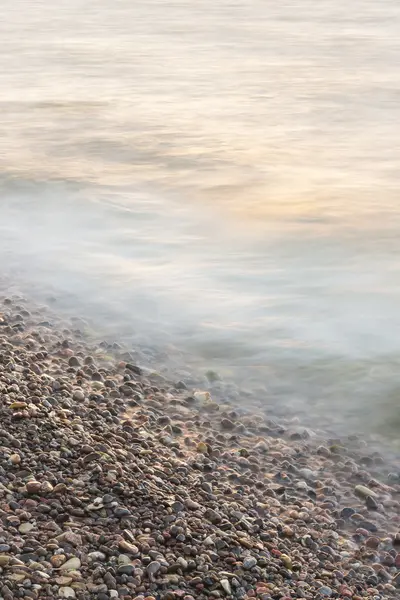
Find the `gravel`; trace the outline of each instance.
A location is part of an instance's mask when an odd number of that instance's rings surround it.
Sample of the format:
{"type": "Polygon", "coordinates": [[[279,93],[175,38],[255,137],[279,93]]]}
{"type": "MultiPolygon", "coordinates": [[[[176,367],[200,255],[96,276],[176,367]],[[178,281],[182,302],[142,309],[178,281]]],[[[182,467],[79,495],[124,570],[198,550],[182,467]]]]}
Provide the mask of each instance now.
{"type": "Polygon", "coordinates": [[[273,600],[342,598],[377,600],[398,597],[400,590],[400,480],[393,476],[398,470],[397,457],[380,456],[363,437],[351,436],[336,441],[317,432],[294,433],[290,422],[247,412],[241,407],[215,402],[208,391],[194,390],[182,380],[176,384],[124,358],[126,351],[118,345],[96,344],[75,327],[41,311],[20,299],[7,299],[0,315],[0,596],[1,600],[71,598],[79,600],[193,600],[220,598],[273,600]]]}

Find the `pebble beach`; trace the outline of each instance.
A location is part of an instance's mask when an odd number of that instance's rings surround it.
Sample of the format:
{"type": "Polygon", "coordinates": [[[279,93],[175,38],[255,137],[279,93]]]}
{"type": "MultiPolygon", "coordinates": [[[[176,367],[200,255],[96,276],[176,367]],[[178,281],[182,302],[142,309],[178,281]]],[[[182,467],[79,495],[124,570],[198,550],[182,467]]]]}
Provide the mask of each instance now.
{"type": "Polygon", "coordinates": [[[1,600],[76,598],[80,600],[203,600],[216,598],[274,600],[340,598],[381,600],[398,596],[400,588],[400,479],[397,462],[380,454],[359,436],[323,440],[305,428],[246,411],[244,407],[215,402],[208,391],[191,389],[184,381],[172,381],[132,361],[132,355],[117,343],[93,342],[71,323],[70,327],[48,311],[15,297],[2,299],[0,322],[0,596],[1,600]]]}

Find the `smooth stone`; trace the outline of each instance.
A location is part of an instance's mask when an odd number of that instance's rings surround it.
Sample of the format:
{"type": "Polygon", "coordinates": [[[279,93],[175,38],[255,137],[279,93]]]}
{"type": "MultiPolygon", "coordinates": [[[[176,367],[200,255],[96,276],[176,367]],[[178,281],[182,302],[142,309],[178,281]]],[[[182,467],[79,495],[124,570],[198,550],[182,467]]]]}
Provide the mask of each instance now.
{"type": "Polygon", "coordinates": [[[62,598],[75,598],[76,596],[74,589],[70,587],[66,586],[67,587],[60,587],[58,591],[58,595],[62,598]]]}
{"type": "Polygon", "coordinates": [[[153,576],[160,570],[161,566],[160,562],[156,561],[153,561],[148,565],[146,570],[149,576],[153,576]]]}
{"type": "Polygon", "coordinates": [[[374,549],[376,549],[379,547],[380,543],[380,542],[379,538],[375,537],[371,537],[367,539],[365,543],[367,547],[374,549]]]}
{"type": "Polygon", "coordinates": [[[331,597],[333,593],[333,590],[327,586],[322,586],[322,587],[318,589],[318,593],[326,597],[331,597]]]}
{"type": "Polygon", "coordinates": [[[356,511],[352,508],[350,507],[347,507],[343,508],[340,514],[341,518],[346,519],[348,519],[355,514],[356,511]]]}
{"type": "Polygon", "coordinates": [[[91,384],[92,388],[98,391],[105,387],[103,382],[99,381],[92,381],[91,384]]]}
{"type": "Polygon", "coordinates": [[[184,510],[184,506],[182,502],[178,501],[176,501],[171,505],[171,509],[176,513],[182,512],[184,510]]]}
{"type": "Polygon", "coordinates": [[[189,498],[189,499],[186,500],[186,507],[190,509],[191,510],[199,510],[201,507],[202,506],[198,503],[189,498]]]}
{"type": "Polygon", "coordinates": [[[34,530],[34,525],[31,523],[25,522],[27,523],[23,523],[18,527],[18,531],[23,534],[29,533],[33,528],[34,530]]]}
{"type": "Polygon", "coordinates": [[[72,570],[76,570],[80,568],[81,566],[81,562],[79,558],[77,557],[72,557],[72,558],[68,560],[63,564],[61,565],[60,570],[65,571],[72,570]]]}
{"type": "Polygon", "coordinates": [[[358,525],[359,525],[359,528],[363,528],[364,529],[371,533],[375,533],[378,531],[378,527],[373,523],[368,521],[360,521],[358,525]]]}
{"type": "Polygon", "coordinates": [[[365,498],[369,496],[373,498],[377,498],[377,494],[372,490],[362,485],[356,485],[354,489],[355,494],[360,497],[365,498]]]}
{"type": "Polygon", "coordinates": [[[118,573],[122,575],[126,575],[131,576],[134,574],[135,567],[131,564],[123,564],[118,567],[118,573]]]}
{"type": "Polygon", "coordinates": [[[188,561],[181,556],[179,556],[177,560],[177,562],[181,567],[184,571],[185,570],[188,568],[188,561]]]}
{"type": "Polygon", "coordinates": [[[366,499],[366,505],[368,509],[373,510],[378,510],[379,506],[377,502],[374,497],[370,496],[367,496],[366,499]]]}
{"type": "Polygon", "coordinates": [[[60,576],[62,577],[57,577],[55,580],[58,585],[63,586],[68,586],[72,583],[73,579],[72,577],[66,577],[60,576]]]}
{"type": "Polygon", "coordinates": [[[125,540],[123,540],[119,542],[119,549],[125,552],[135,555],[139,553],[139,549],[136,545],[132,544],[125,540]]]}
{"type": "Polygon", "coordinates": [[[41,487],[42,484],[40,482],[32,480],[33,481],[28,481],[26,484],[26,489],[29,494],[36,494],[40,491],[41,487]]]}

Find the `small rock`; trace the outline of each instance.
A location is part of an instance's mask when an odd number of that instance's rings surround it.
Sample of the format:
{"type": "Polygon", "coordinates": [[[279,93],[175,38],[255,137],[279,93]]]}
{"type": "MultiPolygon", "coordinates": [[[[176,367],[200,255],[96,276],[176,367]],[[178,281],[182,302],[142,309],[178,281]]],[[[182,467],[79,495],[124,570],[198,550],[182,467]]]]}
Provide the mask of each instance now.
{"type": "Polygon", "coordinates": [[[34,530],[34,525],[31,523],[25,522],[27,523],[22,523],[18,528],[19,532],[23,534],[29,533],[33,528],[34,530]]]}
{"type": "Polygon", "coordinates": [[[354,491],[356,495],[362,498],[372,497],[373,498],[377,498],[377,494],[372,490],[362,485],[359,485],[355,486],[354,491]]]}
{"type": "Polygon", "coordinates": [[[228,579],[221,579],[220,582],[220,584],[222,588],[227,595],[231,595],[232,593],[231,587],[228,579]]]}
{"type": "Polygon", "coordinates": [[[133,554],[135,555],[139,553],[139,549],[136,545],[132,544],[125,540],[121,540],[119,543],[119,549],[129,554],[133,554]]]}
{"type": "Polygon", "coordinates": [[[161,566],[161,564],[157,561],[152,561],[147,567],[146,571],[150,578],[153,578],[156,573],[160,570],[161,566]]]}
{"type": "Polygon", "coordinates": [[[80,365],[80,363],[77,357],[75,356],[71,356],[68,362],[69,366],[74,367],[79,367],[80,365]]]}
{"type": "Polygon", "coordinates": [[[199,442],[196,448],[198,453],[207,454],[208,454],[208,445],[203,442],[199,442]]]}
{"type": "Polygon", "coordinates": [[[176,513],[182,512],[184,510],[184,506],[182,502],[178,501],[175,501],[171,506],[172,510],[176,513]]]}
{"type": "Polygon", "coordinates": [[[292,570],[292,561],[290,557],[289,556],[285,554],[281,554],[281,556],[280,557],[283,563],[288,570],[292,570]]]}
{"type": "Polygon", "coordinates": [[[72,577],[66,577],[60,576],[62,577],[57,577],[55,580],[56,583],[61,586],[68,586],[72,583],[73,579],[72,577]]]}
{"type": "Polygon", "coordinates": [[[208,482],[203,482],[201,485],[202,490],[209,494],[211,494],[213,493],[213,489],[211,484],[208,482]]]}
{"type": "Polygon", "coordinates": [[[243,568],[247,570],[249,570],[256,566],[257,564],[257,559],[253,557],[246,557],[243,561],[243,568]]]}
{"type": "Polygon", "coordinates": [[[80,568],[81,566],[81,562],[79,558],[77,557],[72,557],[63,564],[61,565],[60,570],[65,571],[76,570],[80,568]]]}
{"type": "Polygon", "coordinates": [[[185,503],[187,508],[188,508],[191,510],[199,510],[201,507],[202,506],[198,503],[189,498],[190,499],[187,499],[185,503]]]}
{"type": "Polygon", "coordinates": [[[340,514],[341,518],[344,519],[348,519],[355,514],[356,511],[352,508],[350,507],[347,507],[343,508],[340,514]]]}
{"type": "Polygon", "coordinates": [[[203,544],[207,546],[215,546],[215,544],[214,539],[210,536],[209,536],[204,539],[203,544]]]}
{"type": "Polygon", "coordinates": [[[377,502],[374,497],[370,496],[367,496],[366,499],[366,505],[368,509],[373,510],[378,510],[379,506],[377,502]]]}
{"type": "Polygon", "coordinates": [[[142,375],[143,372],[141,368],[137,366],[130,363],[127,363],[125,366],[126,369],[132,372],[137,375],[142,375]]]}
{"type": "Polygon", "coordinates": [[[368,547],[373,549],[377,549],[379,547],[380,543],[380,542],[379,538],[375,537],[370,537],[366,540],[365,545],[368,547]]]}
{"type": "Polygon", "coordinates": [[[188,567],[188,561],[181,556],[179,556],[177,560],[177,562],[181,567],[184,572],[188,567]]]}
{"type": "Polygon", "coordinates": [[[51,483],[47,481],[44,481],[41,485],[40,489],[40,493],[43,494],[51,493],[53,491],[53,487],[51,483]]]}
{"type": "Polygon", "coordinates": [[[58,591],[58,594],[60,598],[74,598],[76,597],[74,589],[66,586],[67,587],[60,587],[58,591]]]}
{"type": "Polygon", "coordinates": [[[130,517],[132,516],[130,511],[126,508],[122,507],[117,507],[116,509],[115,507],[114,514],[115,516],[120,519],[130,517]]]}
{"type": "Polygon", "coordinates": [[[55,554],[50,558],[50,562],[53,567],[56,568],[60,568],[66,561],[67,560],[65,555],[63,554],[55,554]]]}
{"type": "Polygon", "coordinates": [[[215,524],[220,523],[222,519],[221,515],[216,511],[210,508],[208,508],[203,516],[212,523],[215,524]]]}
{"type": "Polygon", "coordinates": [[[130,576],[132,576],[134,573],[135,568],[134,567],[132,564],[123,564],[118,567],[118,573],[130,576]]]}
{"type": "Polygon", "coordinates": [[[66,492],[67,491],[67,487],[65,484],[61,483],[58,483],[53,489],[53,493],[56,494],[62,494],[66,492]]]}
{"type": "Polygon", "coordinates": [[[29,494],[37,494],[41,489],[41,483],[37,481],[31,480],[26,483],[26,489],[29,494]]]}
{"type": "Polygon", "coordinates": [[[331,597],[333,593],[333,590],[327,586],[322,586],[322,587],[318,589],[319,594],[326,597],[331,597]]]}
{"type": "Polygon", "coordinates": [[[14,573],[9,576],[9,578],[10,580],[15,582],[18,583],[24,581],[28,576],[28,574],[26,573],[14,573]]]}
{"type": "Polygon", "coordinates": [[[226,418],[225,418],[221,420],[221,428],[226,431],[232,431],[235,427],[235,423],[234,423],[230,420],[226,418]]]}

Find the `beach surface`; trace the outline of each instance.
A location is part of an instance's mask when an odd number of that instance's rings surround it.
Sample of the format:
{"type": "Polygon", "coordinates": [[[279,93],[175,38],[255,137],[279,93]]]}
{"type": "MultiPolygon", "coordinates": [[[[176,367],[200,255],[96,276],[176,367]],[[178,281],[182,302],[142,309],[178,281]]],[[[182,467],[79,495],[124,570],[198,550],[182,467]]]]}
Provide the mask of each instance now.
{"type": "Polygon", "coordinates": [[[1,600],[71,598],[82,600],[178,600],[234,599],[287,600],[294,598],[384,599],[398,597],[400,586],[400,479],[398,456],[393,452],[379,453],[368,436],[350,436],[333,439],[304,425],[300,419],[266,414],[266,410],[246,409],[246,402],[215,401],[211,391],[195,389],[194,382],[169,378],[141,364],[141,354],[119,344],[89,336],[79,319],[69,319],[18,297],[3,298],[0,319],[0,485],[0,596],[1,600]]]}

